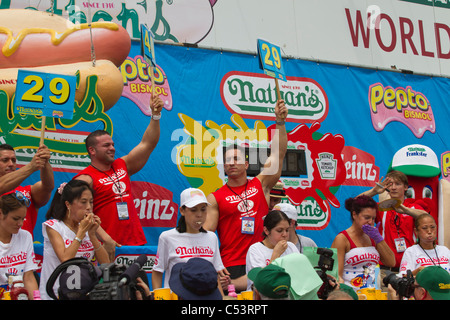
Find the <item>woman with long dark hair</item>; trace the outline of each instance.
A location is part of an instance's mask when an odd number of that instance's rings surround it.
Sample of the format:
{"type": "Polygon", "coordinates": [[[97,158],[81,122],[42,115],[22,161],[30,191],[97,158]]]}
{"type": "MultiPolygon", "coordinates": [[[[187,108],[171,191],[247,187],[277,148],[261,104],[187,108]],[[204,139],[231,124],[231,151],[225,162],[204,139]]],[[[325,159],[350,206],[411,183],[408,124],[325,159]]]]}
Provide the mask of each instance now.
{"type": "MultiPolygon", "coordinates": [[[[246,269],[247,275],[254,267],[265,267],[277,258],[293,253],[300,253],[293,243],[289,241],[289,234],[290,220],[283,211],[275,210],[271,210],[264,218],[263,235],[264,239],[251,245],[247,253],[246,260],[246,269]]],[[[247,290],[251,290],[252,281],[248,280],[247,290]]]]}
{"type": "MultiPolygon", "coordinates": [[[[47,296],[46,287],[46,283],[55,268],[63,262],[75,257],[82,257],[90,261],[95,258],[97,262],[101,264],[110,262],[108,255],[102,244],[97,237],[96,232],[99,227],[101,222],[99,218],[92,213],[93,205],[93,192],[90,186],[86,182],[79,180],[72,180],[66,184],[62,184],[55,193],[52,202],[46,215],[47,220],[43,224],[44,249],[42,270],[41,274],[40,291],[42,300],[51,298],[47,296]]],[[[58,282],[56,282],[54,287],[56,296],[56,291],[58,287],[58,282]]]]}

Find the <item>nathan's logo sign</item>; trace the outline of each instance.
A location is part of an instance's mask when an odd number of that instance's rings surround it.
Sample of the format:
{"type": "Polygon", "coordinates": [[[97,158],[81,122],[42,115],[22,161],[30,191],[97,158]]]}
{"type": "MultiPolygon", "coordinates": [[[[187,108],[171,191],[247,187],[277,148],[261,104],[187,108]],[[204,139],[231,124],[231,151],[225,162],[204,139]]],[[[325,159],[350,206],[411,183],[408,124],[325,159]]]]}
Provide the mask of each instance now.
{"type": "MultiPolygon", "coordinates": [[[[322,210],[322,209],[317,201],[311,197],[307,197],[299,204],[295,206],[297,213],[297,225],[296,230],[321,230],[325,229],[328,225],[331,217],[330,213],[330,209],[327,203],[327,211],[322,210]]],[[[289,203],[291,202],[281,201],[284,202],[289,203]]]]}
{"type": "MultiPolygon", "coordinates": [[[[121,254],[117,255],[114,261],[117,265],[123,265],[127,267],[127,268],[134,264],[139,256],[138,254],[121,254]]],[[[150,273],[152,272],[156,257],[154,254],[146,254],[147,258],[147,260],[143,267],[143,269],[146,273],[150,273]]]]}
{"type": "Polygon", "coordinates": [[[389,122],[396,121],[403,123],[412,131],[417,138],[421,138],[426,131],[435,132],[435,122],[433,112],[430,103],[424,94],[414,91],[411,87],[401,88],[403,87],[394,88],[389,86],[385,87],[379,83],[370,86],[368,97],[373,127],[377,131],[382,131],[389,122]]]}
{"type": "MultiPolygon", "coordinates": [[[[259,74],[233,71],[226,74],[221,81],[221,93],[222,99],[225,105],[230,112],[238,114],[245,118],[274,120],[274,109],[277,99],[276,87],[272,78],[259,74]]],[[[328,99],[324,90],[318,83],[311,79],[305,78],[287,77],[287,83],[280,83],[280,94],[289,110],[289,116],[286,121],[296,122],[300,123],[322,121],[326,118],[329,108],[328,103],[328,99]]]]}
{"type": "Polygon", "coordinates": [[[152,1],[144,0],[135,1],[123,0],[92,0],[88,1],[72,0],[33,1],[25,0],[0,1],[0,9],[25,8],[44,11],[50,11],[54,14],[63,16],[75,24],[84,21],[96,22],[101,21],[109,21],[117,23],[127,29],[131,37],[135,39],[140,39],[140,24],[144,22],[151,26],[156,40],[161,41],[169,40],[173,42],[197,43],[207,36],[211,30],[214,22],[214,6],[217,0],[191,0],[187,1],[161,0],[152,1]],[[189,19],[195,15],[196,19],[189,19]]]}
{"type": "Polygon", "coordinates": [[[203,257],[205,257],[210,258],[214,256],[214,252],[212,248],[208,246],[180,246],[175,249],[175,253],[181,258],[203,257]]]}

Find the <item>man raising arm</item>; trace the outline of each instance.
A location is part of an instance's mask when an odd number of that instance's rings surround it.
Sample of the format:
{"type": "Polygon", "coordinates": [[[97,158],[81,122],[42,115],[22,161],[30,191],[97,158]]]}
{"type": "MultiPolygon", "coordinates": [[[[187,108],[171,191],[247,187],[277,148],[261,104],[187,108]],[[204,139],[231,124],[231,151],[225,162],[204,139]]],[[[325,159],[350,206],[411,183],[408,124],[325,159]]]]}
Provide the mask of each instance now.
{"type": "Polygon", "coordinates": [[[86,139],[86,147],[92,163],[73,178],[87,181],[94,188],[94,213],[101,218],[102,225],[99,231],[99,237],[108,244],[107,251],[113,255],[114,245],[143,245],[147,242],[134,205],[134,200],[132,196],[130,176],[142,169],[158,142],[160,134],[159,120],[161,116],[161,111],[164,103],[157,95],[151,99],[152,118],[143,135],[141,142],[126,155],[121,158],[115,159],[115,152],[114,141],[107,131],[100,130],[92,132],[86,139]]]}
{"type": "Polygon", "coordinates": [[[7,144],[4,144],[0,146],[0,195],[13,190],[21,191],[30,201],[30,205],[27,209],[26,217],[22,229],[29,231],[33,236],[33,232],[37,219],[38,209],[44,206],[49,200],[54,187],[54,177],[52,168],[49,162],[50,156],[50,152],[47,146],[43,145],[40,146],[30,162],[17,170],[17,160],[15,151],[13,147],[7,144]],[[40,169],[40,180],[33,185],[21,186],[22,182],[40,169]]]}
{"type": "Polygon", "coordinates": [[[245,150],[237,146],[225,152],[224,170],[228,178],[227,183],[215,192],[211,193],[207,198],[209,203],[207,216],[204,228],[211,231],[217,231],[221,245],[220,250],[223,262],[230,273],[231,280],[237,290],[246,290],[247,280],[245,269],[247,249],[254,243],[262,240],[263,224],[263,217],[268,213],[269,207],[270,192],[281,176],[282,167],[287,148],[287,134],[284,122],[288,112],[283,100],[278,100],[275,108],[276,124],[275,133],[271,142],[271,153],[267,160],[261,173],[251,180],[247,180],[247,170],[249,165],[245,158],[245,150]]]}

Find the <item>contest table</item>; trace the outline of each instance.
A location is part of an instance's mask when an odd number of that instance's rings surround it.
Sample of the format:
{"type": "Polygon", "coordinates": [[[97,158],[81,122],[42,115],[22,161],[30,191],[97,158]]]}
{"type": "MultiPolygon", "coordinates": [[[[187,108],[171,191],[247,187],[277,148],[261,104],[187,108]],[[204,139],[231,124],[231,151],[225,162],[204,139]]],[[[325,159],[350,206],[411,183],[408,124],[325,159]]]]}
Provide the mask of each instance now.
{"type": "MultiPolygon", "coordinates": [[[[147,257],[147,261],[143,268],[146,272],[149,279],[149,284],[151,287],[151,274],[155,261],[157,250],[157,246],[147,246],[122,246],[116,248],[115,259],[115,263],[119,265],[123,265],[128,266],[132,265],[137,258],[142,254],[145,254],[147,257]]],[[[36,273],[40,274],[43,260],[43,244],[35,241],[34,246],[34,250],[37,262],[39,267],[36,273]]]]}

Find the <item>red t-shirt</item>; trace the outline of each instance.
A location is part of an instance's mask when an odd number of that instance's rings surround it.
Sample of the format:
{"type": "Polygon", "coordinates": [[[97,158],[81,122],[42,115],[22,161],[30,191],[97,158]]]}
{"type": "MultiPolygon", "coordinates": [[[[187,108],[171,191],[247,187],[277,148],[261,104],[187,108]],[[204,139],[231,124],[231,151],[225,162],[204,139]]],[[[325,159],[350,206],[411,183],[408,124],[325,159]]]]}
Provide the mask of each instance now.
{"type": "Polygon", "coordinates": [[[88,175],[93,179],[94,199],[94,213],[100,217],[101,221],[101,227],[117,242],[122,245],[143,245],[147,242],[134,204],[134,200],[132,196],[130,180],[124,160],[120,158],[114,161],[109,171],[101,171],[90,165],[74,177],[75,178],[81,175],[88,175]],[[128,219],[119,219],[117,204],[123,202],[127,202],[128,219]]]}
{"type": "Polygon", "coordinates": [[[249,247],[256,242],[263,240],[263,218],[267,215],[269,208],[262,187],[260,180],[255,178],[243,185],[238,187],[230,187],[226,184],[213,193],[217,202],[219,210],[219,217],[217,231],[220,242],[220,251],[223,263],[225,267],[244,265],[246,264],[246,255],[249,247]],[[242,233],[242,217],[247,217],[254,218],[254,227],[253,234],[242,233]]]}
{"type": "MultiPolygon", "coordinates": [[[[379,230],[385,241],[395,254],[396,262],[395,267],[399,267],[403,256],[403,252],[397,252],[395,243],[395,239],[404,238],[405,240],[406,247],[409,247],[415,244],[414,227],[414,218],[406,214],[397,213],[394,209],[387,211],[377,211],[376,223],[381,222],[380,225],[379,230]]],[[[415,199],[406,199],[403,203],[406,207],[415,209],[424,210],[422,207],[414,203],[415,199]]]]}

